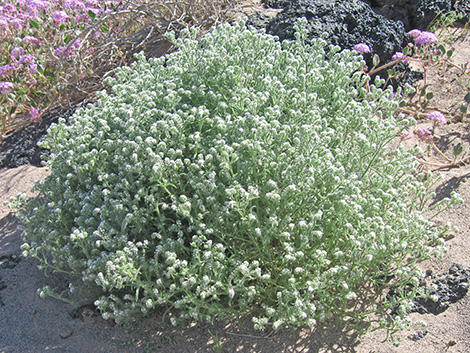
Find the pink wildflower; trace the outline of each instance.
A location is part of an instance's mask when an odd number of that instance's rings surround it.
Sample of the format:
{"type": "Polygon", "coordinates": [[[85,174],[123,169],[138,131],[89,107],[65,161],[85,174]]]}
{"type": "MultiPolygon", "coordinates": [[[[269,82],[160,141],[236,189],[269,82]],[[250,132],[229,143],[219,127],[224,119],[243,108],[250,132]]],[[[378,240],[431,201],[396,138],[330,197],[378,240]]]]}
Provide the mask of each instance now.
{"type": "Polygon", "coordinates": [[[15,47],[11,52],[11,57],[15,59],[18,59],[24,52],[24,48],[20,47],[15,47]]]}
{"type": "Polygon", "coordinates": [[[36,59],[33,55],[27,54],[25,55],[23,55],[19,60],[20,63],[26,64],[30,64],[36,59]]]}
{"type": "Polygon", "coordinates": [[[69,17],[65,11],[55,11],[52,15],[52,17],[53,21],[57,23],[57,24],[61,24],[66,22],[69,17]]]}
{"type": "Polygon", "coordinates": [[[0,77],[4,78],[3,77],[11,75],[14,71],[14,67],[10,65],[6,64],[7,65],[0,66],[0,77]]]}
{"type": "Polygon", "coordinates": [[[371,51],[370,47],[367,44],[361,43],[354,45],[353,50],[354,50],[360,53],[370,53],[371,51]]]}
{"type": "Polygon", "coordinates": [[[10,3],[8,3],[3,6],[3,10],[4,12],[15,13],[17,12],[17,7],[10,3]]]}
{"type": "Polygon", "coordinates": [[[1,82],[0,83],[0,91],[2,94],[6,94],[10,88],[13,88],[13,83],[8,81],[3,81],[1,82]]]}
{"type": "Polygon", "coordinates": [[[446,123],[447,121],[445,115],[438,111],[434,111],[427,114],[427,118],[430,120],[432,120],[438,122],[446,123]]]}
{"type": "Polygon", "coordinates": [[[71,47],[75,49],[81,48],[80,47],[82,43],[82,40],[79,38],[78,38],[72,43],[71,47]]]}
{"type": "Polygon", "coordinates": [[[28,10],[30,9],[39,10],[44,9],[49,5],[46,1],[38,0],[30,0],[28,4],[28,10]]]}
{"type": "Polygon", "coordinates": [[[421,129],[417,129],[416,133],[420,139],[429,140],[433,138],[434,137],[432,133],[429,129],[425,128],[419,128],[421,129]]]}
{"type": "Polygon", "coordinates": [[[63,46],[59,46],[61,47],[56,48],[55,53],[54,53],[56,57],[60,58],[62,57],[67,58],[74,53],[73,52],[70,47],[69,50],[66,51],[67,47],[63,46]]]}
{"type": "Polygon", "coordinates": [[[427,44],[430,44],[438,42],[438,38],[434,33],[425,31],[422,31],[420,35],[419,36],[415,38],[415,44],[421,45],[423,46],[427,44]]]}
{"type": "Polygon", "coordinates": [[[86,21],[86,17],[82,14],[77,14],[75,17],[75,21],[78,22],[84,22],[86,21]]]}
{"type": "MultiPolygon", "coordinates": [[[[392,59],[393,61],[401,59],[406,56],[401,52],[396,52],[392,57],[392,59]]],[[[405,65],[408,65],[408,60],[405,59],[403,60],[400,61],[405,65]]]]}
{"type": "Polygon", "coordinates": [[[38,109],[34,107],[30,107],[29,114],[30,112],[31,120],[33,121],[37,121],[39,117],[40,116],[39,111],[38,109]]]}
{"type": "Polygon", "coordinates": [[[25,21],[19,18],[14,18],[9,21],[10,26],[14,28],[19,30],[23,29],[24,25],[25,25],[25,21]]]}
{"type": "Polygon", "coordinates": [[[64,3],[64,8],[70,8],[75,9],[84,10],[85,6],[85,5],[82,1],[78,0],[65,0],[64,3]]]}
{"type": "Polygon", "coordinates": [[[30,72],[33,73],[33,74],[38,72],[38,64],[36,63],[31,63],[29,67],[30,72]]]}
{"type": "Polygon", "coordinates": [[[28,43],[32,44],[36,46],[39,46],[41,42],[40,41],[39,39],[33,36],[25,36],[22,40],[22,44],[28,44],[28,43]]]}
{"type": "Polygon", "coordinates": [[[85,2],[86,6],[98,6],[100,2],[97,0],[86,0],[85,2]]]}
{"type": "Polygon", "coordinates": [[[422,32],[421,31],[417,29],[414,29],[406,33],[408,34],[412,36],[412,37],[416,39],[416,38],[420,36],[422,32]]]}

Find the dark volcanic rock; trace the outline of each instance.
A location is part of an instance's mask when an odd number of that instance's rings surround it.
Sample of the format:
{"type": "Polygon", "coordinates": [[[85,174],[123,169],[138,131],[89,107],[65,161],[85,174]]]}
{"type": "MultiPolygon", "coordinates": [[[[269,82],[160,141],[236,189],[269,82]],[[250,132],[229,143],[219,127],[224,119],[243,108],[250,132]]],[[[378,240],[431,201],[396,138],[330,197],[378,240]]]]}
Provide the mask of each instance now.
{"type": "Polygon", "coordinates": [[[460,0],[462,1],[457,1],[454,6],[454,7],[458,14],[459,13],[463,15],[462,22],[464,23],[468,23],[466,22],[470,21],[470,0],[460,0]]]}
{"type": "MultiPolygon", "coordinates": [[[[468,22],[470,15],[470,0],[361,0],[371,7],[374,12],[391,20],[402,22],[406,31],[416,28],[426,30],[435,18],[440,15],[448,13],[452,11],[463,14],[463,23],[468,22]]],[[[264,0],[265,6],[273,8],[286,8],[296,1],[282,0],[264,0]]]]}
{"type": "Polygon", "coordinates": [[[439,314],[446,310],[451,304],[456,302],[464,297],[468,293],[470,278],[470,269],[464,269],[462,265],[455,264],[451,266],[448,272],[441,275],[440,278],[433,282],[431,286],[426,287],[426,293],[438,300],[435,301],[431,299],[417,298],[414,301],[414,306],[412,312],[417,312],[423,314],[431,313],[435,315],[439,314]]]}
{"type": "Polygon", "coordinates": [[[79,107],[86,105],[89,102],[83,102],[73,108],[68,110],[62,109],[58,109],[52,110],[46,113],[39,122],[33,123],[18,130],[6,137],[0,147],[0,168],[14,168],[23,165],[30,164],[41,168],[43,157],[48,155],[48,151],[38,146],[38,142],[46,135],[47,130],[52,123],[56,123],[60,117],[68,118],[79,107]]]}
{"type": "Polygon", "coordinates": [[[369,3],[375,12],[393,20],[400,21],[404,24],[406,31],[416,28],[426,30],[433,21],[440,15],[455,11],[464,15],[464,22],[470,14],[470,0],[462,0],[458,1],[454,0],[380,0],[364,1],[369,3]]]}
{"type": "MultiPolygon", "coordinates": [[[[328,33],[327,42],[339,46],[344,49],[352,49],[355,44],[362,43],[368,44],[374,54],[378,54],[382,63],[389,61],[394,53],[401,50],[407,44],[411,37],[406,34],[402,23],[386,19],[385,17],[378,15],[365,3],[359,0],[344,1],[326,0],[295,0],[271,21],[266,28],[266,32],[277,36],[281,39],[294,39],[294,26],[298,18],[305,17],[308,22],[309,39],[318,38],[324,33],[328,33]]],[[[371,54],[366,54],[365,58],[370,68],[372,65],[371,54]]]]}
{"type": "Polygon", "coordinates": [[[416,17],[412,23],[415,28],[422,29],[426,29],[438,15],[443,13],[447,13],[453,10],[453,3],[456,1],[442,0],[421,0],[416,13],[416,17]]]}
{"type": "Polygon", "coordinates": [[[40,167],[41,165],[41,155],[46,151],[38,146],[37,145],[38,141],[45,135],[47,130],[51,123],[57,122],[59,117],[55,111],[47,114],[40,122],[31,124],[16,131],[7,137],[3,142],[0,149],[0,168],[14,168],[25,164],[29,164],[40,167]]]}
{"type": "Polygon", "coordinates": [[[264,0],[263,2],[267,7],[279,9],[288,7],[292,2],[291,0],[264,0]]]}
{"type": "MultiPolygon", "coordinates": [[[[407,84],[412,85],[418,81],[423,79],[425,77],[424,76],[423,72],[419,71],[414,71],[409,68],[409,66],[405,66],[403,63],[399,63],[396,68],[397,73],[398,72],[402,74],[401,75],[397,80],[392,78],[391,83],[394,88],[397,88],[398,86],[403,87],[407,84]]],[[[384,75],[382,72],[379,74],[384,75]]]]}
{"type": "Polygon", "coordinates": [[[377,13],[391,20],[397,21],[401,21],[404,25],[406,32],[414,28],[414,22],[413,20],[416,16],[416,11],[419,4],[418,0],[413,1],[372,1],[371,5],[373,10],[377,13]]]}
{"type": "Polygon", "coordinates": [[[0,269],[11,269],[15,267],[21,260],[21,259],[18,255],[14,254],[10,254],[12,255],[6,255],[0,256],[0,269]]]}

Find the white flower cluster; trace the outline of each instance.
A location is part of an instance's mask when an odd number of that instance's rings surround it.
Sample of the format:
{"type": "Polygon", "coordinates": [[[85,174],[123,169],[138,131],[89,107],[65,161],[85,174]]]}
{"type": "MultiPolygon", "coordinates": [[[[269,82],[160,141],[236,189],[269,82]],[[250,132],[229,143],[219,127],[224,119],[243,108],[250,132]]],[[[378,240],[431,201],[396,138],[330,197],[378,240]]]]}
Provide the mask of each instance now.
{"type": "Polygon", "coordinates": [[[107,316],[120,321],[134,319],[160,305],[180,308],[181,317],[213,321],[215,316],[235,316],[254,311],[255,327],[294,325],[314,325],[334,314],[340,316],[360,297],[361,286],[395,275],[403,282],[416,277],[411,269],[404,270],[402,262],[429,257],[437,245],[444,246],[437,230],[416,211],[416,202],[428,192],[422,181],[412,181],[413,155],[403,149],[390,150],[387,144],[404,123],[392,117],[397,105],[391,94],[371,85],[370,94],[362,88],[365,78],[358,72],[364,63],[355,52],[326,47],[321,39],[305,45],[305,28],[300,28],[297,41],[280,43],[273,37],[249,28],[242,22],[218,27],[199,42],[184,36],[175,41],[180,50],[164,58],[146,59],[141,53],[131,68],[123,68],[109,81],[113,94],[100,93],[100,100],[51,127],[43,145],[53,153],[47,163],[53,173],[38,187],[43,196],[30,202],[24,214],[25,253],[40,258],[46,266],[67,271],[105,292],[94,303],[107,316]]]}

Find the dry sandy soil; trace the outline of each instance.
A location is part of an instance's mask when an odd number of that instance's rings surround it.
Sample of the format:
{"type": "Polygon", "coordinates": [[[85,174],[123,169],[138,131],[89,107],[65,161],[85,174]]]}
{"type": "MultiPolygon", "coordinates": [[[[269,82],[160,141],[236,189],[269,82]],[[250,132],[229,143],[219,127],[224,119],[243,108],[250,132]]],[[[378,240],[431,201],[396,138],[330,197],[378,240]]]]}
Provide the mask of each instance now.
{"type": "MultiPolygon", "coordinates": [[[[404,353],[470,352],[470,299],[468,295],[452,305],[440,315],[412,313],[412,319],[427,321],[427,327],[416,327],[409,331],[398,333],[403,342],[399,348],[386,340],[386,333],[381,331],[358,337],[346,327],[332,323],[312,330],[293,330],[286,328],[266,337],[259,332],[251,330],[249,325],[192,323],[185,327],[173,328],[158,315],[128,327],[117,327],[104,320],[89,306],[76,311],[72,305],[51,298],[40,299],[35,289],[62,279],[53,275],[46,277],[37,269],[35,260],[22,258],[20,254],[21,237],[17,219],[2,203],[21,192],[28,192],[35,180],[44,178],[48,173],[44,168],[23,166],[18,168],[0,170],[0,352],[224,352],[311,352],[404,353]]],[[[457,263],[470,270],[470,170],[467,165],[457,168],[441,169],[445,177],[437,186],[437,198],[447,197],[451,191],[457,191],[466,202],[447,212],[441,217],[441,221],[450,221],[460,227],[460,233],[448,241],[448,253],[441,259],[435,259],[419,265],[423,271],[430,270],[435,274],[447,272],[452,264],[457,263]]],[[[453,70],[445,74],[436,67],[431,74],[429,91],[434,91],[436,97],[432,103],[456,116],[465,91],[457,88],[453,70]]],[[[460,140],[464,145],[464,150],[468,151],[470,139],[469,116],[461,122],[453,118],[445,125],[439,127],[438,133],[443,137],[438,144],[448,156],[452,155],[452,146],[460,140]]],[[[470,36],[458,31],[451,39],[455,49],[454,60],[458,63],[466,62],[470,57],[470,36]]],[[[426,160],[435,163],[443,163],[443,158],[433,152],[426,160]]],[[[418,142],[416,138],[405,142],[410,145],[418,142]]],[[[419,121],[418,126],[430,126],[424,121],[419,121]]]]}

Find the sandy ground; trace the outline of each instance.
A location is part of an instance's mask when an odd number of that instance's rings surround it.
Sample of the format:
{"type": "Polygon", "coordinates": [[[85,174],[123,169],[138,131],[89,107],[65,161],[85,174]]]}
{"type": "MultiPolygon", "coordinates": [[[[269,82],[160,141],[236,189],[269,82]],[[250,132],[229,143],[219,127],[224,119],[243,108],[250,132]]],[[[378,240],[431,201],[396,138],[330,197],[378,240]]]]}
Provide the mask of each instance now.
{"type": "MultiPolygon", "coordinates": [[[[310,331],[283,329],[266,338],[259,332],[251,330],[247,320],[247,325],[191,323],[185,327],[171,328],[158,312],[153,317],[127,327],[117,327],[104,320],[91,308],[83,308],[78,311],[71,305],[52,298],[40,299],[35,289],[64,279],[54,275],[47,277],[37,269],[35,260],[22,258],[20,248],[22,242],[17,218],[2,203],[21,192],[28,192],[35,180],[44,178],[48,173],[44,168],[23,166],[18,168],[0,170],[0,288],[6,287],[0,290],[0,352],[159,352],[299,352],[414,353],[470,352],[470,299],[468,295],[439,315],[412,314],[413,320],[425,320],[428,327],[418,327],[398,334],[402,339],[401,347],[396,347],[389,342],[383,342],[386,338],[385,332],[380,331],[358,337],[344,326],[326,325],[310,331]]],[[[442,215],[440,221],[451,221],[460,228],[460,233],[448,242],[449,252],[441,259],[435,259],[419,265],[423,271],[430,270],[436,274],[446,272],[452,264],[457,263],[470,269],[470,170],[468,166],[458,168],[442,169],[445,179],[436,186],[437,198],[448,196],[451,191],[458,191],[466,202],[442,215]]],[[[436,97],[433,104],[443,106],[455,115],[462,98],[461,92],[447,89],[445,83],[455,83],[455,72],[442,73],[437,67],[431,76],[431,85],[428,91],[433,90],[436,97]]],[[[438,129],[442,139],[438,144],[449,156],[452,152],[452,146],[459,141],[464,142],[464,150],[468,150],[470,139],[469,120],[462,121],[453,120],[438,129]]],[[[470,57],[470,35],[460,37],[454,34],[453,41],[456,50],[454,58],[457,62],[466,62],[470,57]]],[[[442,158],[433,153],[427,161],[442,162],[442,158]]],[[[430,126],[425,122],[420,122],[419,126],[430,126]]],[[[411,145],[416,143],[416,139],[406,143],[411,145]]]]}

